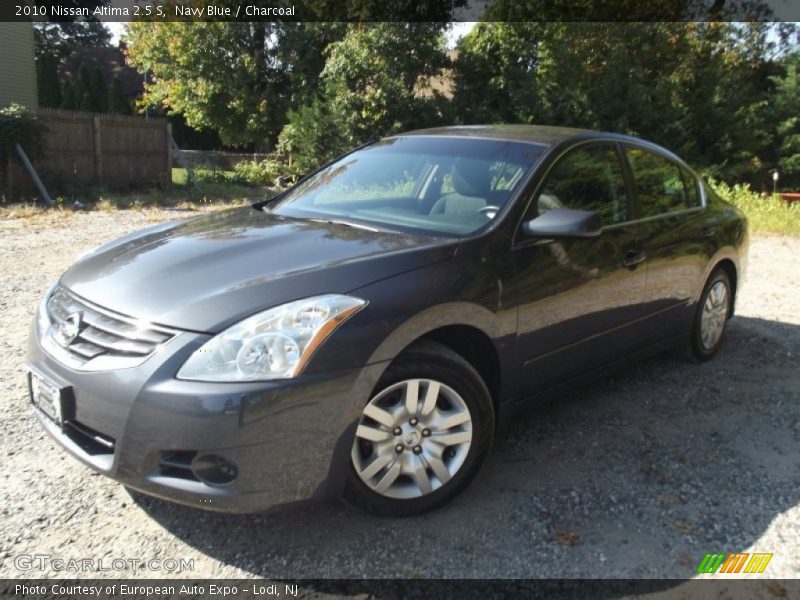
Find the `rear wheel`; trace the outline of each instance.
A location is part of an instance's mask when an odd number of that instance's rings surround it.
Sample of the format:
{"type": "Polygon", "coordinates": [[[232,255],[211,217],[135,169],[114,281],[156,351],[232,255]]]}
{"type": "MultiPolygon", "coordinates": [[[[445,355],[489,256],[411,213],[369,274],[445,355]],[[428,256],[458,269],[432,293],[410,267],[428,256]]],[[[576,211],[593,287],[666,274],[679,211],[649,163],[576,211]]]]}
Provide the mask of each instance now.
{"type": "Polygon", "coordinates": [[[722,343],[726,326],[730,313],[732,298],[732,290],[729,275],[722,269],[717,269],[712,274],[707,282],[697,307],[689,340],[682,349],[682,355],[686,358],[699,361],[709,360],[715,355],[722,343]]]}
{"type": "Polygon", "coordinates": [[[488,454],[494,432],[494,412],[487,386],[472,366],[458,354],[436,343],[426,342],[412,347],[395,360],[381,379],[361,415],[351,453],[352,470],[345,497],[352,504],[373,513],[392,516],[410,516],[430,510],[446,502],[462,490],[475,475],[488,454]]]}

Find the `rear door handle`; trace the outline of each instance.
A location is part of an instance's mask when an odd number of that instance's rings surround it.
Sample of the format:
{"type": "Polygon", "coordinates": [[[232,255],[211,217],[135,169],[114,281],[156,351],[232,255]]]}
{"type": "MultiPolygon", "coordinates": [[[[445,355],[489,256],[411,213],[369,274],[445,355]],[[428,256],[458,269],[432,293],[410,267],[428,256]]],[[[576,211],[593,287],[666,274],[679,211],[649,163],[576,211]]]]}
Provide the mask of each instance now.
{"type": "Polygon", "coordinates": [[[622,261],[622,265],[628,269],[632,269],[647,259],[646,253],[639,251],[633,250],[629,250],[622,261]]]}
{"type": "Polygon", "coordinates": [[[716,228],[712,226],[708,226],[710,227],[705,227],[701,229],[701,236],[705,238],[709,238],[714,236],[716,231],[716,228]]]}

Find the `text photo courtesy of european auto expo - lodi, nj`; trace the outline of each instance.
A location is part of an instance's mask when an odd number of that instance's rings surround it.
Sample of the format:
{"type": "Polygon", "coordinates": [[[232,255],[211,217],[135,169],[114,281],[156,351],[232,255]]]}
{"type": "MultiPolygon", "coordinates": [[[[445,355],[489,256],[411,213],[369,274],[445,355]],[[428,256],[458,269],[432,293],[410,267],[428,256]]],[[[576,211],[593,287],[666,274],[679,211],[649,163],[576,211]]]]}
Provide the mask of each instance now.
{"type": "Polygon", "coordinates": [[[800,21],[781,2],[667,0],[652,6],[565,1],[342,3],[166,0],[59,1],[9,3],[0,14],[0,371],[3,383],[0,593],[10,599],[336,597],[763,598],[800,596],[799,465],[800,243],[800,21]]]}

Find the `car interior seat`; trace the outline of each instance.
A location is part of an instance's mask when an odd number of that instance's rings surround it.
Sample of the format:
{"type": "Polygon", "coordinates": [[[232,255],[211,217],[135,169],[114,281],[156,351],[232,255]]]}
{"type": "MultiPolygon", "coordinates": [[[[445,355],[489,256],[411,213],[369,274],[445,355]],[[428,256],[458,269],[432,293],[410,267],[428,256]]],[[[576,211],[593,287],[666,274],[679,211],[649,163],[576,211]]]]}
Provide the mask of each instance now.
{"type": "Polygon", "coordinates": [[[465,158],[459,158],[454,162],[451,175],[454,191],[446,194],[436,201],[431,210],[431,214],[474,214],[487,205],[487,200],[491,191],[492,176],[490,171],[491,163],[485,160],[465,158]]]}

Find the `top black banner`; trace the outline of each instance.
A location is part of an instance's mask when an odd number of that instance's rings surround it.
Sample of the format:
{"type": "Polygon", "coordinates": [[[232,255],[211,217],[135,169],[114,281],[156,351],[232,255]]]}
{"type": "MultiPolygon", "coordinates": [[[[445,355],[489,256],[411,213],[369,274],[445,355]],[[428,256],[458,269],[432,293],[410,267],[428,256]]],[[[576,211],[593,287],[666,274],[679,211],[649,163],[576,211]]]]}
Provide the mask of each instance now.
{"type": "Polygon", "coordinates": [[[0,21],[42,21],[65,22],[93,20],[109,22],[126,22],[138,20],[172,22],[217,21],[325,21],[370,22],[392,21],[457,22],[488,21],[517,22],[632,22],[681,21],[800,21],[800,2],[793,0],[633,0],[265,0],[3,0],[0,10],[0,21]]]}

